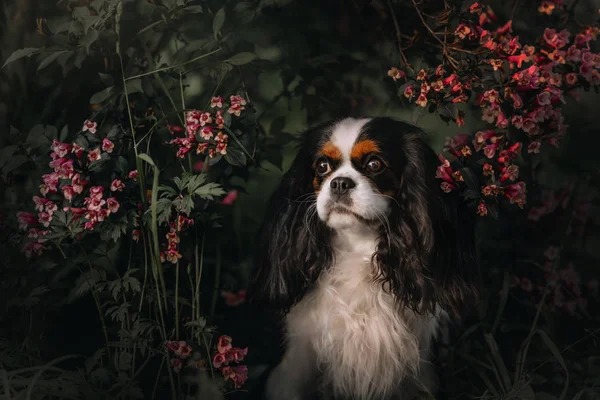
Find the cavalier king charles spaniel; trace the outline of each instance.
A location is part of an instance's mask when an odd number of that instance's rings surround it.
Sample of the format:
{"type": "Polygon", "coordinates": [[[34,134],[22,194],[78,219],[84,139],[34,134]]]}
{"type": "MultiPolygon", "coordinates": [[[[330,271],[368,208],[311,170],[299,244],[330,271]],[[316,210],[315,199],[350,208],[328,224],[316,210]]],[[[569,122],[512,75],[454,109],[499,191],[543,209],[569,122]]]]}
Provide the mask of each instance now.
{"type": "Polygon", "coordinates": [[[435,174],[440,161],[416,127],[387,117],[357,119],[349,118],[321,124],[306,132],[295,160],[272,198],[257,246],[260,250],[251,281],[249,296],[254,303],[273,307],[279,311],[285,327],[285,352],[281,361],[268,376],[265,391],[268,400],[332,399],[408,399],[422,390],[434,393],[436,382],[431,356],[432,345],[442,327],[465,306],[475,302],[477,268],[472,214],[456,192],[444,193],[435,174]]]}

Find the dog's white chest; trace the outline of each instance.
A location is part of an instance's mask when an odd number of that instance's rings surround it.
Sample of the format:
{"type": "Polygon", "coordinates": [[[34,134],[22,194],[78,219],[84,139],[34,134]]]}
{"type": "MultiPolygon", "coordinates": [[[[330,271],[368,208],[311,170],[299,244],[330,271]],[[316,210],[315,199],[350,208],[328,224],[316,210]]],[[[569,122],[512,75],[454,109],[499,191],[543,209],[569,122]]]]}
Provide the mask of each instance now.
{"type": "Polygon", "coordinates": [[[288,336],[290,340],[298,339],[308,341],[314,350],[318,366],[336,393],[359,393],[364,399],[392,392],[404,376],[416,374],[420,360],[418,332],[418,319],[411,313],[403,312],[395,303],[391,295],[382,289],[380,284],[372,282],[371,256],[375,247],[366,243],[363,250],[358,252],[342,252],[336,256],[336,264],[321,276],[315,289],[304,297],[291,311],[287,319],[288,336]]]}

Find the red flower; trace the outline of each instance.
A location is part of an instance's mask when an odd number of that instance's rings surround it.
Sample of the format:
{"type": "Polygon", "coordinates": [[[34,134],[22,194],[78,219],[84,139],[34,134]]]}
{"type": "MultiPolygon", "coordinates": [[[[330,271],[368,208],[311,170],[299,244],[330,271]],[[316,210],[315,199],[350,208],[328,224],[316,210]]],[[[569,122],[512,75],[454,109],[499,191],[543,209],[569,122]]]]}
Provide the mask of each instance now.
{"type": "Polygon", "coordinates": [[[224,335],[223,335],[219,337],[217,344],[217,349],[219,353],[224,353],[230,349],[231,349],[232,338],[228,336],[224,335]]]}
{"type": "Polygon", "coordinates": [[[171,366],[173,370],[175,373],[179,373],[181,370],[183,366],[183,362],[181,359],[177,358],[172,358],[171,361],[171,366]]]}
{"type": "Polygon", "coordinates": [[[113,191],[123,191],[123,190],[125,186],[121,180],[117,179],[116,179],[111,183],[110,190],[113,191]]]}
{"type": "Polygon", "coordinates": [[[95,134],[97,129],[97,123],[86,119],[82,128],[82,132],[84,132],[88,131],[93,134],[95,134]]]}
{"type": "Polygon", "coordinates": [[[478,206],[477,211],[478,215],[483,216],[487,215],[488,214],[488,210],[484,202],[482,201],[481,201],[478,206]]]}
{"type": "Polygon", "coordinates": [[[137,180],[138,175],[138,171],[137,170],[133,170],[128,173],[128,178],[130,179],[137,180]]]}
{"type": "Polygon", "coordinates": [[[112,153],[112,152],[114,148],[114,143],[107,138],[104,138],[102,142],[102,150],[108,153],[112,153]]]}
{"type": "Polygon", "coordinates": [[[22,231],[23,230],[27,229],[29,225],[33,225],[38,223],[38,219],[37,218],[34,214],[27,212],[19,212],[18,211],[17,216],[19,227],[22,231]]]}
{"type": "Polygon", "coordinates": [[[116,213],[118,210],[120,206],[119,202],[113,197],[111,197],[106,200],[106,202],[107,206],[111,213],[116,213]]]}
{"type": "Polygon", "coordinates": [[[214,97],[212,97],[210,106],[213,108],[217,107],[218,108],[222,108],[223,106],[223,98],[218,96],[214,97]]]}
{"type": "Polygon", "coordinates": [[[517,182],[519,183],[512,184],[504,187],[504,192],[505,196],[509,199],[511,204],[516,203],[521,209],[526,202],[526,184],[523,182],[517,182]]]}
{"type": "Polygon", "coordinates": [[[395,81],[399,79],[404,78],[406,77],[406,73],[394,67],[392,67],[388,72],[387,74],[395,81]]]}
{"type": "Polygon", "coordinates": [[[222,291],[221,290],[221,295],[224,299],[226,305],[233,307],[239,306],[245,302],[246,294],[246,290],[239,290],[238,292],[222,291]]]}
{"type": "Polygon", "coordinates": [[[93,150],[89,152],[88,153],[88,161],[91,163],[97,161],[101,159],[101,153],[99,148],[97,148],[93,150]]]}
{"type": "Polygon", "coordinates": [[[410,100],[413,96],[414,98],[414,89],[412,85],[410,85],[406,87],[404,91],[404,97],[408,98],[410,100]]]}

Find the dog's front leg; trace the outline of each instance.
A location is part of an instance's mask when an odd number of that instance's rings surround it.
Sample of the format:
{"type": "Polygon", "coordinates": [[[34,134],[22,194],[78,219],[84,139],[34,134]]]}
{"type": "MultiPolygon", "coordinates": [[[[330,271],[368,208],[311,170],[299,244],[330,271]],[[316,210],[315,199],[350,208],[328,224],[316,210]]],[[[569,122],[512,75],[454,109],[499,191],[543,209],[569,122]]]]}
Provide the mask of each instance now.
{"type": "Polygon", "coordinates": [[[288,344],[282,360],[269,376],[266,386],[267,400],[301,400],[310,399],[316,388],[314,387],[317,372],[315,355],[314,350],[308,341],[301,337],[293,336],[288,338],[288,344]]]}

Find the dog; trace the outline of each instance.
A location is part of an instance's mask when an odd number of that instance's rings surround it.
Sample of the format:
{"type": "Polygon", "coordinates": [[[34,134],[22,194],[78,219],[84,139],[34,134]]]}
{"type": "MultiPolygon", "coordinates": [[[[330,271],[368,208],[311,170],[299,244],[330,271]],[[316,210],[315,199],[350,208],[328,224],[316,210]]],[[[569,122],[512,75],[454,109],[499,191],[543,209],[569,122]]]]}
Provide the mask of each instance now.
{"type": "Polygon", "coordinates": [[[337,119],[314,126],[302,136],[297,155],[272,198],[259,237],[257,263],[252,275],[248,295],[252,303],[269,307],[281,316],[285,329],[285,351],[281,361],[268,376],[265,391],[268,400],[335,399],[409,399],[421,391],[436,392],[435,370],[431,363],[431,347],[438,334],[461,309],[477,302],[477,267],[473,213],[456,191],[445,194],[435,173],[441,162],[423,138],[423,132],[410,124],[386,117],[337,119]]]}

